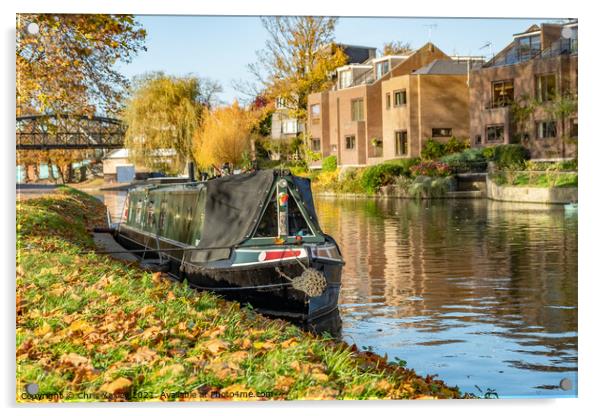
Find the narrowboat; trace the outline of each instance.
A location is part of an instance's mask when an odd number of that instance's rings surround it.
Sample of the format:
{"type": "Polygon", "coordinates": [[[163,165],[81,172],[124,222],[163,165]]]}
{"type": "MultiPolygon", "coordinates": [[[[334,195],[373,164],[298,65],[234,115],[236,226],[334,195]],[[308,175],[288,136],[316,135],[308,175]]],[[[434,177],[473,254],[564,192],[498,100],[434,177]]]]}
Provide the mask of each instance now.
{"type": "Polygon", "coordinates": [[[336,311],[344,261],[336,241],[320,229],[311,191],[310,179],[295,176],[284,170],[262,170],[249,173],[226,176],[205,181],[166,185],[145,185],[131,189],[128,193],[121,220],[115,230],[116,241],[129,250],[136,251],[140,258],[154,258],[159,260],[171,276],[201,290],[212,290],[228,298],[248,303],[260,312],[268,315],[305,321],[309,321],[336,311]]]}

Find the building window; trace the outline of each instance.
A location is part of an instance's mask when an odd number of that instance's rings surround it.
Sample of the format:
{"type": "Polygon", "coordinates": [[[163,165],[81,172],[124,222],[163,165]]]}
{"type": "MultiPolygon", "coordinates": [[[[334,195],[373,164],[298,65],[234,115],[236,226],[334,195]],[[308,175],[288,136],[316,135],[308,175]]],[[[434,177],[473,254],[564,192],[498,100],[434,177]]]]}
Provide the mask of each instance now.
{"type": "Polygon", "coordinates": [[[346,149],[349,150],[351,150],[355,148],[355,136],[353,135],[349,135],[351,136],[345,136],[346,149]]]}
{"type": "Polygon", "coordinates": [[[517,39],[517,46],[518,60],[522,62],[533,58],[537,54],[541,51],[541,38],[539,34],[534,35],[521,37],[517,39]]]}
{"type": "Polygon", "coordinates": [[[556,138],[556,121],[541,121],[537,123],[537,139],[550,138],[556,138]]]}
{"type": "Polygon", "coordinates": [[[397,90],[399,91],[394,91],[394,106],[396,107],[401,106],[406,104],[406,90],[397,90]]]}
{"type": "Polygon", "coordinates": [[[351,115],[352,121],[363,121],[364,119],[364,100],[362,99],[356,99],[351,101],[351,109],[352,113],[351,115]]]}
{"type": "Polygon", "coordinates": [[[395,155],[398,156],[407,155],[408,153],[408,148],[407,131],[403,130],[405,131],[396,131],[395,134],[395,155]]]}
{"type": "Polygon", "coordinates": [[[276,100],[276,108],[279,109],[283,109],[287,108],[286,101],[285,99],[281,97],[277,97],[276,100]]]}
{"type": "Polygon", "coordinates": [[[293,119],[287,119],[289,120],[284,120],[282,124],[282,133],[287,134],[295,134],[298,132],[297,125],[297,120],[293,119]]]}
{"type": "Polygon", "coordinates": [[[312,119],[313,118],[319,118],[320,116],[320,105],[318,104],[314,104],[310,106],[311,112],[312,119]]]}
{"type": "Polygon", "coordinates": [[[475,144],[478,145],[482,144],[482,136],[480,135],[476,135],[475,138],[475,144]]]}
{"type": "Polygon", "coordinates": [[[486,127],[486,132],[487,142],[490,143],[496,143],[503,142],[504,138],[504,125],[492,125],[486,127]]]}
{"type": "Polygon", "coordinates": [[[310,108],[310,112],[312,123],[313,124],[319,124],[320,120],[320,105],[318,104],[312,104],[310,108]]]}
{"type": "Polygon", "coordinates": [[[312,151],[317,152],[319,152],[321,149],[321,140],[318,138],[312,138],[312,151]]]}
{"type": "Polygon", "coordinates": [[[432,131],[432,137],[451,137],[452,135],[452,129],[450,128],[433,128],[432,131]]]}
{"type": "Polygon", "coordinates": [[[492,82],[492,107],[501,107],[510,105],[514,100],[514,91],[513,80],[505,80],[503,81],[496,81],[492,82]]]}
{"type": "Polygon", "coordinates": [[[379,79],[384,75],[389,72],[389,68],[390,68],[388,59],[387,61],[378,62],[376,65],[376,79],[379,79]]]}
{"type": "Polygon", "coordinates": [[[352,72],[348,70],[347,71],[343,71],[339,72],[339,88],[341,89],[349,87],[352,83],[352,72]]]}
{"type": "Polygon", "coordinates": [[[550,101],[554,98],[556,91],[556,78],[555,74],[548,74],[544,75],[536,75],[536,96],[538,101],[542,102],[546,101],[550,101]]]}
{"type": "Polygon", "coordinates": [[[390,109],[391,105],[391,95],[390,93],[386,93],[386,109],[390,109]]]}

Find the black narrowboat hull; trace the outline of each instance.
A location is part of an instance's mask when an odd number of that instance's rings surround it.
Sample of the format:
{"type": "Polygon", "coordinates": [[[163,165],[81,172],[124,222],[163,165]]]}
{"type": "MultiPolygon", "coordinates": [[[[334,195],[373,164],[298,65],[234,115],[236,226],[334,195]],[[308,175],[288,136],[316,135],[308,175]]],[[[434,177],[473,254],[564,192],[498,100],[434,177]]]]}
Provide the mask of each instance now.
{"type": "MultiPolygon", "coordinates": [[[[314,255],[320,252],[316,247],[306,246],[284,247],[271,247],[276,250],[293,251],[298,254],[295,258],[261,262],[257,260],[269,247],[249,247],[233,248],[229,259],[201,265],[190,264],[186,260],[186,252],[195,250],[194,246],[189,246],[157,236],[153,236],[130,227],[121,226],[116,234],[116,239],[122,246],[132,250],[150,250],[140,258],[158,258],[158,252],[168,268],[170,275],[180,281],[186,280],[191,287],[201,290],[211,290],[227,299],[250,305],[259,312],[271,316],[301,321],[312,321],[329,314],[337,309],[343,263],[342,260],[331,259],[314,255]],[[290,282],[283,274],[292,278],[300,276],[306,268],[312,268],[319,271],[325,276],[327,285],[323,293],[319,296],[311,297],[299,290],[293,288],[290,282]]],[[[330,243],[329,249],[338,251],[335,243],[330,243]]]]}

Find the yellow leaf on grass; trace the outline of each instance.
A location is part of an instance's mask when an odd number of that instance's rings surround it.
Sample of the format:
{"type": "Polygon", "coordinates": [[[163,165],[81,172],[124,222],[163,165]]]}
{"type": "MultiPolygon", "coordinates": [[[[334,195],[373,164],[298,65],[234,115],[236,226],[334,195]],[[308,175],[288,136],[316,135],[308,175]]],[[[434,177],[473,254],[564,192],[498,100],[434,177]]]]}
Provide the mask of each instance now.
{"type": "Polygon", "coordinates": [[[46,322],[44,322],[42,326],[35,329],[34,331],[34,335],[41,337],[49,333],[52,329],[50,325],[46,322]]]}
{"type": "Polygon", "coordinates": [[[321,382],[325,382],[329,380],[329,376],[324,373],[320,372],[314,372],[316,373],[312,373],[312,376],[316,381],[321,382]]]}
{"type": "Polygon", "coordinates": [[[73,353],[63,354],[60,359],[60,364],[72,367],[83,366],[91,364],[89,358],[82,356],[72,352],[73,353]]]}
{"type": "Polygon", "coordinates": [[[376,388],[380,390],[388,391],[389,390],[393,387],[392,386],[387,380],[383,379],[384,380],[380,380],[376,385],[376,388]]]}
{"type": "Polygon", "coordinates": [[[274,343],[270,341],[264,341],[266,342],[257,341],[259,342],[254,342],[253,345],[254,348],[260,350],[270,350],[274,348],[275,346],[275,344],[274,343]]]}
{"type": "Polygon", "coordinates": [[[128,362],[143,363],[152,362],[157,357],[157,353],[146,346],[144,346],[137,349],[135,353],[128,355],[128,362]]]}
{"type": "Polygon", "coordinates": [[[281,391],[287,392],[289,391],[291,386],[295,383],[295,379],[293,377],[287,376],[280,376],[276,379],[275,383],[274,388],[281,391]]]}
{"type": "Polygon", "coordinates": [[[230,354],[223,360],[228,360],[226,361],[230,362],[238,364],[248,358],[249,354],[248,352],[244,351],[237,351],[235,352],[230,354]]]}
{"type": "Polygon", "coordinates": [[[183,370],[184,372],[184,366],[180,364],[174,364],[161,368],[163,369],[159,370],[159,375],[162,376],[167,374],[170,373],[174,375],[180,374],[183,370]]]}
{"type": "Polygon", "coordinates": [[[306,391],[304,396],[303,396],[298,399],[311,400],[320,400],[335,399],[339,393],[339,391],[329,387],[317,386],[310,388],[306,391]]]}
{"type": "Polygon", "coordinates": [[[213,354],[215,355],[227,349],[229,344],[219,339],[213,339],[204,343],[204,347],[213,354]]]}
{"type": "Polygon", "coordinates": [[[299,372],[301,371],[301,367],[300,363],[296,360],[290,363],[291,370],[292,369],[297,372],[299,372]]]}
{"type": "Polygon", "coordinates": [[[293,337],[281,343],[282,348],[286,348],[284,349],[298,345],[298,343],[297,339],[293,337]]]}
{"type": "Polygon", "coordinates": [[[132,383],[128,378],[120,377],[112,382],[106,383],[102,386],[101,386],[100,390],[106,392],[110,394],[121,394],[126,392],[131,388],[132,383]]]}
{"type": "Polygon", "coordinates": [[[437,398],[433,396],[425,395],[420,395],[414,398],[417,400],[436,400],[437,398]]]}
{"type": "Polygon", "coordinates": [[[203,367],[205,371],[212,374],[219,379],[223,380],[236,377],[238,374],[239,367],[233,363],[229,363],[220,361],[215,361],[203,367]]]}
{"type": "Polygon", "coordinates": [[[152,326],[143,331],[142,335],[141,333],[141,338],[144,340],[156,340],[160,337],[161,333],[160,335],[161,328],[157,326],[152,326]]]}
{"type": "Polygon", "coordinates": [[[68,329],[71,332],[78,332],[78,331],[84,334],[86,334],[93,331],[94,328],[87,322],[84,320],[77,320],[72,322],[68,329]]]}
{"type": "Polygon", "coordinates": [[[137,312],[142,316],[144,316],[148,314],[154,313],[156,310],[157,309],[153,306],[151,305],[147,305],[143,307],[137,312]]]}

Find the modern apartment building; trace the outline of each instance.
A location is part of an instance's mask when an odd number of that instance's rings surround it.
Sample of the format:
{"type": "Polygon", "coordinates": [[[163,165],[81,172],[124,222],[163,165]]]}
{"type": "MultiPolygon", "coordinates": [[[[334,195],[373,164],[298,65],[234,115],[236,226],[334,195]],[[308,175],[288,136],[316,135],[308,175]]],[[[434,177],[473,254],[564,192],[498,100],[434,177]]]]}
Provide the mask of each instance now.
{"type": "MultiPolygon", "coordinates": [[[[279,98],[275,104],[275,110],[272,116],[271,133],[271,138],[277,140],[282,139],[284,140],[293,138],[305,131],[305,124],[289,114],[290,107],[286,101],[279,98]]],[[[376,48],[355,45],[341,44],[336,44],[346,54],[348,64],[353,65],[360,64],[374,58],[376,54],[376,48]]]]}
{"type": "Polygon", "coordinates": [[[578,50],[577,45],[577,21],[571,21],[565,24],[549,24],[533,25],[524,32],[515,34],[512,42],[480,68],[470,71],[470,137],[474,146],[487,146],[505,143],[520,143],[527,147],[533,159],[548,159],[575,157],[578,120],[576,111],[563,114],[557,111],[562,103],[558,103],[559,97],[577,97],[578,50]]]}
{"type": "MultiPolygon", "coordinates": [[[[308,99],[309,125],[312,149],[323,156],[336,155],[340,166],[359,166],[379,163],[389,159],[418,156],[424,140],[434,136],[438,140],[447,141],[451,136],[468,137],[469,127],[467,75],[470,68],[475,64],[475,60],[452,59],[430,42],[406,56],[384,56],[363,64],[347,65],[337,70],[337,81],[332,90],[310,95],[308,99]]],[[[320,160],[313,165],[320,166],[320,160]]]]}

